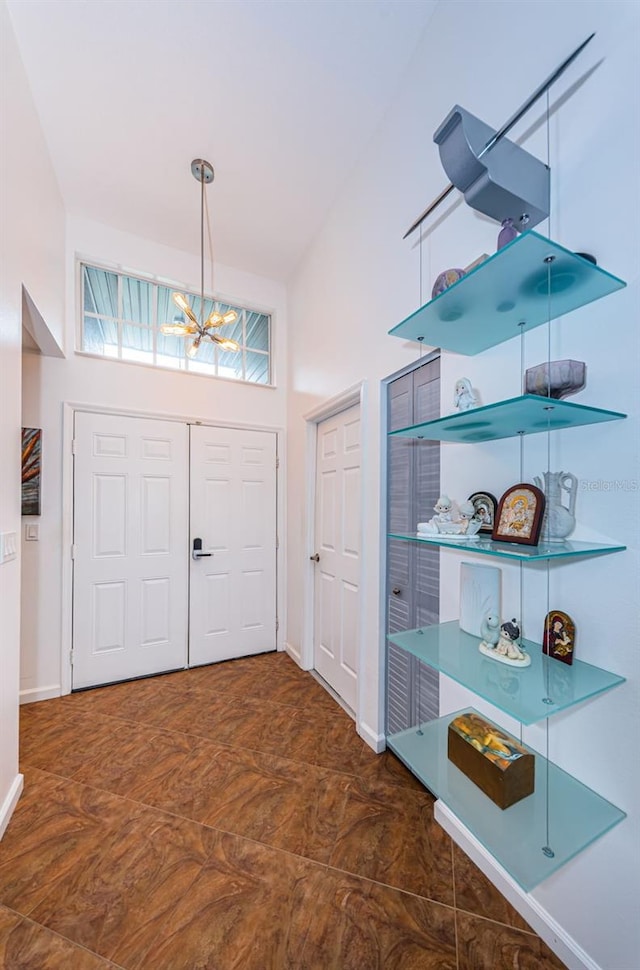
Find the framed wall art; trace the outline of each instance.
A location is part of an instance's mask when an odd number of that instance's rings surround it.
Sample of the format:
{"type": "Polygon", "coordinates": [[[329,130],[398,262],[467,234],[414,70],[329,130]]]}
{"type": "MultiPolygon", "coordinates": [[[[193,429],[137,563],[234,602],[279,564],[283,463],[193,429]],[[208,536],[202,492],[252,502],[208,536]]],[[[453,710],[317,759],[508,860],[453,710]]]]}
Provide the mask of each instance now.
{"type": "Polygon", "coordinates": [[[41,514],[41,460],[42,456],[41,445],[42,429],[22,428],[22,444],[21,512],[23,516],[41,514]]]}
{"type": "Polygon", "coordinates": [[[485,533],[492,534],[498,505],[497,499],[491,493],[479,491],[470,495],[468,501],[471,501],[475,509],[476,515],[481,519],[480,533],[485,533]]]}
{"type": "Polygon", "coordinates": [[[543,492],[534,485],[527,483],[520,483],[508,489],[500,499],[492,535],[493,540],[518,543],[530,545],[536,545],[539,538],[544,510],[545,500],[543,492]]]}

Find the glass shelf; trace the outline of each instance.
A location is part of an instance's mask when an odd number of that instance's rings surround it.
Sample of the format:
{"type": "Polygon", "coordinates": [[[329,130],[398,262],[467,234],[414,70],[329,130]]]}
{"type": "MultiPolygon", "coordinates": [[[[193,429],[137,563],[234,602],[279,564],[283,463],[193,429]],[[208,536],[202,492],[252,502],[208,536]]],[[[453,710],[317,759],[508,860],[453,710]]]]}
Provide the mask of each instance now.
{"type": "Polygon", "coordinates": [[[388,538],[428,544],[440,547],[452,548],[469,553],[529,562],[602,555],[624,551],[626,546],[613,543],[609,544],[601,544],[588,542],[570,541],[542,543],[536,546],[529,546],[521,544],[495,541],[483,537],[473,541],[464,541],[454,536],[449,539],[440,536],[428,537],[415,534],[388,533],[388,538]]]}
{"type": "Polygon", "coordinates": [[[391,635],[387,639],[403,650],[415,656],[431,667],[445,674],[524,724],[532,724],[624,683],[626,678],[575,659],[571,666],[543,655],[541,645],[525,639],[522,643],[531,657],[531,666],[520,669],[505,665],[483,655],[478,649],[479,638],[460,630],[458,620],[391,635]]]}
{"type": "Polygon", "coordinates": [[[438,296],[420,308],[390,331],[391,335],[410,340],[424,340],[425,344],[468,355],[474,355],[517,335],[523,330],[527,332],[553,319],[605,296],[625,286],[625,282],[532,230],[519,236],[438,296]],[[551,294],[548,298],[548,272],[551,278],[551,294]],[[549,256],[554,257],[551,263],[544,262],[549,256]]]}
{"type": "Polygon", "coordinates": [[[396,436],[439,441],[449,441],[463,443],[475,443],[514,436],[520,434],[532,434],[622,419],[627,416],[622,413],[581,405],[531,394],[521,396],[467,411],[453,414],[420,424],[390,432],[390,437],[396,436]]]}
{"type": "Polygon", "coordinates": [[[450,721],[459,714],[473,710],[459,711],[391,736],[387,740],[388,746],[423,783],[450,808],[525,891],[531,890],[590,844],[625,818],[625,813],[536,752],[532,752],[535,756],[535,793],[502,811],[447,758],[447,732],[450,721]],[[555,854],[550,858],[542,850],[548,844],[555,854]],[[546,829],[548,795],[549,838],[546,829]]]}

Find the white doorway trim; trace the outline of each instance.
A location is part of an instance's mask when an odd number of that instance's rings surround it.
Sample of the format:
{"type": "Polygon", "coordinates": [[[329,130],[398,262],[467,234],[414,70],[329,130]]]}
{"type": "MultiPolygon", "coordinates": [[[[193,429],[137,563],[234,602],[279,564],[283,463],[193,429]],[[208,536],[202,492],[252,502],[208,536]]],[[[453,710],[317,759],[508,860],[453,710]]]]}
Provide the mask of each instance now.
{"type": "MultiPolygon", "coordinates": [[[[315,551],[316,460],[318,424],[355,405],[360,405],[361,435],[361,523],[363,527],[366,496],[365,487],[368,469],[367,428],[368,421],[367,408],[367,382],[363,380],[312,409],[303,415],[306,423],[306,520],[304,586],[304,616],[301,648],[299,656],[289,646],[289,651],[304,670],[312,670],[314,665],[314,566],[310,559],[315,551]]],[[[362,709],[361,698],[365,657],[364,644],[364,597],[361,596],[358,653],[358,690],[357,709],[354,714],[358,731],[360,727],[359,713],[362,709]]],[[[362,526],[362,545],[360,565],[360,589],[364,589],[364,571],[369,540],[362,526]]]]}
{"type": "Polygon", "coordinates": [[[282,651],[286,642],[286,615],[285,606],[286,572],[285,556],[286,544],[285,526],[286,490],[286,461],[284,428],[280,426],[266,425],[261,426],[244,422],[218,420],[193,415],[120,408],[75,402],[64,402],[62,420],[62,507],[61,514],[62,536],[61,588],[61,626],[60,689],[56,694],[70,694],[72,687],[71,652],[73,640],[72,612],[73,602],[73,573],[71,555],[73,536],[73,456],[74,420],[76,411],[165,420],[181,423],[272,432],[276,434],[278,460],[280,473],[277,477],[277,510],[278,545],[276,553],[277,595],[277,612],[279,623],[276,641],[278,651],[282,651]]]}

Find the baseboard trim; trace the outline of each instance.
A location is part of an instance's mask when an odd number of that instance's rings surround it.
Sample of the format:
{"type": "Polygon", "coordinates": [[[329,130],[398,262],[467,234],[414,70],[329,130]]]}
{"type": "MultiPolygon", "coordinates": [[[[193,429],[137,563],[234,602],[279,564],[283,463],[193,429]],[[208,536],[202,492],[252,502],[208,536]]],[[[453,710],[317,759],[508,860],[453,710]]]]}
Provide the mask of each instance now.
{"type": "Polygon", "coordinates": [[[284,649],[287,654],[293,659],[295,663],[303,669],[302,660],[301,650],[286,640],[284,644],[284,649]]]}
{"type": "Polygon", "coordinates": [[[0,839],[2,839],[23,789],[24,782],[24,778],[22,774],[17,774],[11,785],[9,790],[0,809],[0,839]]]}
{"type": "Polygon", "coordinates": [[[444,803],[439,800],[434,805],[434,816],[436,820],[472,860],[551,949],[566,965],[570,970],[602,970],[575,941],[540,904],[536,899],[522,889],[488,852],[485,848],[444,803]]]}
{"type": "Polygon", "coordinates": [[[374,732],[372,728],[363,721],[359,721],[357,725],[358,734],[377,754],[382,753],[386,747],[386,740],[385,735],[374,732]]]}
{"type": "Polygon", "coordinates": [[[20,691],[19,696],[19,701],[20,705],[50,699],[61,696],[62,692],[61,684],[42,687],[25,689],[20,691]]]}

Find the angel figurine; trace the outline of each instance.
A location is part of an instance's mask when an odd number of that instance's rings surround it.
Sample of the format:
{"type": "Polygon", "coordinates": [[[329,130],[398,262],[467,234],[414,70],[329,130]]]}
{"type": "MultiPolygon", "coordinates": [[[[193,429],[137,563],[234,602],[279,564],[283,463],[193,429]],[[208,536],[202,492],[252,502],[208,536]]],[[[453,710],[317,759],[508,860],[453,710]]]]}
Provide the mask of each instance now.
{"type": "Polygon", "coordinates": [[[470,380],[466,378],[461,378],[456,382],[454,392],[454,405],[455,409],[462,412],[476,407],[480,404],[478,395],[472,386],[470,380]]]}

